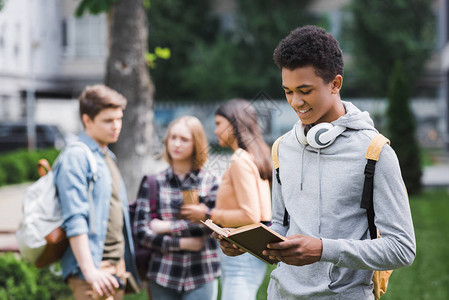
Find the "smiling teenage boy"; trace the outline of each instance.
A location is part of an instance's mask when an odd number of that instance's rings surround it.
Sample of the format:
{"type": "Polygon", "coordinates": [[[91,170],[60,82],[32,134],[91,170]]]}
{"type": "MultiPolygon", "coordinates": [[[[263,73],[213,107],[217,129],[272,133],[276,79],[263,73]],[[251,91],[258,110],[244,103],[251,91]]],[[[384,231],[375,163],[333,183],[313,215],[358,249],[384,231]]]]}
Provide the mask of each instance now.
{"type": "MultiPolygon", "coordinates": [[[[283,88],[288,102],[300,118],[292,130],[285,134],[279,145],[279,167],[280,183],[273,179],[273,212],[272,229],[287,237],[290,241],[269,244],[264,253],[279,261],[277,268],[272,272],[268,292],[268,299],[374,299],[372,282],[373,270],[389,270],[410,265],[414,260],[416,249],[414,233],[408,199],[396,155],[390,146],[386,145],[381,152],[374,177],[374,199],[375,223],[383,238],[370,240],[366,209],[360,208],[364,179],[365,153],[372,138],[378,133],[367,112],[362,112],[350,102],[341,101],[340,92],[343,81],[343,61],[341,49],[333,36],[321,28],[313,26],[304,26],[296,29],[280,42],[274,52],[274,60],[281,70],[283,88]]],[[[221,247],[228,255],[238,255],[238,251],[221,241],[221,247]]]]}
{"type": "Polygon", "coordinates": [[[134,260],[134,255],[125,186],[115,162],[115,156],[108,148],[108,144],[117,142],[121,130],[123,113],[127,101],[121,94],[103,85],[87,86],[79,98],[80,117],[84,127],[84,131],[80,136],[79,140],[88,146],[94,157],[97,167],[97,173],[94,179],[92,167],[89,162],[87,151],[80,147],[69,147],[62,155],[55,174],[55,181],[61,203],[62,213],[64,221],[62,226],[66,233],[70,243],[62,258],[63,277],[68,283],[73,292],[75,299],[122,299],[124,291],[120,283],[124,284],[127,277],[126,269],[130,271],[137,278],[134,260]],[[93,183],[93,190],[89,193],[89,187],[93,183]]]}

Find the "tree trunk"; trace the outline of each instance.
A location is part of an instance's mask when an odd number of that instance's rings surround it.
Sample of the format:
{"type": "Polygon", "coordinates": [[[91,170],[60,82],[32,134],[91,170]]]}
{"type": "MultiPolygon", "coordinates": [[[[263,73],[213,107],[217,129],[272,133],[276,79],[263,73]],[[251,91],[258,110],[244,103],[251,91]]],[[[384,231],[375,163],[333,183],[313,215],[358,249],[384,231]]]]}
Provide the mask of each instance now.
{"type": "Polygon", "coordinates": [[[146,13],[142,0],[120,0],[111,7],[109,21],[109,40],[110,44],[105,83],[110,87],[123,94],[128,99],[128,104],[124,113],[123,126],[119,140],[112,148],[118,158],[118,164],[127,188],[129,201],[136,199],[137,190],[142,176],[150,172],[153,164],[152,149],[153,125],[152,126],[153,112],[152,107],[154,88],[150,78],[149,72],[144,56],[147,50],[147,39],[148,31],[146,13]]]}

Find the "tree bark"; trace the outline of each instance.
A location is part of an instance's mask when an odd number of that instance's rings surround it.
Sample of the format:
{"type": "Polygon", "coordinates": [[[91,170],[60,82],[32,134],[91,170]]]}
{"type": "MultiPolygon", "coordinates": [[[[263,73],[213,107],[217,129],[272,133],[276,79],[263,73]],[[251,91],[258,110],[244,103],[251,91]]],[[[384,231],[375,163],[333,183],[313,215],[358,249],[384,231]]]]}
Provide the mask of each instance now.
{"type": "Polygon", "coordinates": [[[153,115],[152,105],[153,101],[154,88],[150,78],[149,71],[145,59],[147,48],[148,31],[146,13],[142,0],[119,0],[111,8],[109,21],[109,53],[107,64],[105,83],[125,96],[128,100],[128,104],[124,114],[122,131],[118,142],[111,147],[118,158],[118,165],[127,188],[128,200],[132,202],[136,197],[138,186],[143,175],[151,172],[153,163],[152,153],[153,127],[152,123],[153,115]]]}

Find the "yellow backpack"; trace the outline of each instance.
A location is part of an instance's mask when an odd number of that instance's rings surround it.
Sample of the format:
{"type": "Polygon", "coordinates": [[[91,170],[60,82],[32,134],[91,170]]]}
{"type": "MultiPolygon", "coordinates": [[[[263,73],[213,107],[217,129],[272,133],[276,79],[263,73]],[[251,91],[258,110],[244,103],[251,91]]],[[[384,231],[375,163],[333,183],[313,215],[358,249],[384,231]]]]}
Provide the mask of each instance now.
{"type": "MultiPolygon", "coordinates": [[[[389,140],[379,133],[372,139],[366,152],[367,163],[365,167],[365,179],[362,196],[361,208],[367,209],[367,213],[369,228],[371,239],[379,238],[381,237],[374,223],[374,216],[375,216],[373,204],[373,182],[375,167],[375,165],[379,158],[382,149],[385,144],[390,144],[389,140]]],[[[394,270],[388,270],[386,271],[374,271],[372,280],[374,284],[373,292],[376,300],[377,300],[386,292],[389,278],[394,270]]],[[[280,136],[273,144],[272,149],[272,156],[273,166],[276,172],[276,178],[279,184],[281,184],[279,173],[279,159],[278,154],[280,142],[284,136],[280,136]]],[[[287,210],[285,210],[283,223],[284,227],[289,225],[289,218],[287,210]]]]}

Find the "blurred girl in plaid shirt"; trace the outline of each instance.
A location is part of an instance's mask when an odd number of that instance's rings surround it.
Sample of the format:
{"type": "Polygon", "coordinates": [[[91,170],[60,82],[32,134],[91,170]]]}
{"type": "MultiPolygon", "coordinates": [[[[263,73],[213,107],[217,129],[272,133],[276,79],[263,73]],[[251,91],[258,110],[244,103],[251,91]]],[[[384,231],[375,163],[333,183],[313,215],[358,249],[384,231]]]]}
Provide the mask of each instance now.
{"type": "Polygon", "coordinates": [[[135,227],[137,231],[138,241],[141,245],[153,249],[146,276],[153,299],[211,300],[216,298],[218,282],[217,278],[221,275],[218,245],[204,226],[188,220],[206,220],[211,209],[215,207],[215,203],[219,182],[216,177],[202,168],[208,157],[208,146],[203,127],[198,119],[192,116],[184,116],[174,121],[170,124],[164,144],[164,156],[169,164],[168,168],[162,172],[155,175],[158,188],[156,207],[156,218],[150,208],[150,199],[139,198],[137,202],[135,227]],[[199,204],[183,204],[186,198],[199,204]],[[181,207],[184,212],[181,217],[181,207]]]}

